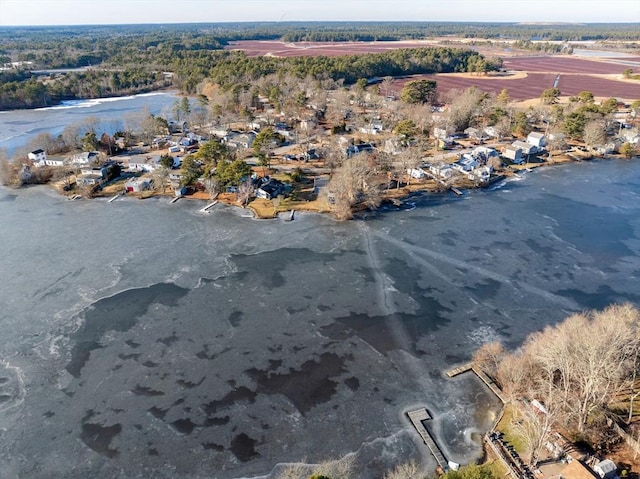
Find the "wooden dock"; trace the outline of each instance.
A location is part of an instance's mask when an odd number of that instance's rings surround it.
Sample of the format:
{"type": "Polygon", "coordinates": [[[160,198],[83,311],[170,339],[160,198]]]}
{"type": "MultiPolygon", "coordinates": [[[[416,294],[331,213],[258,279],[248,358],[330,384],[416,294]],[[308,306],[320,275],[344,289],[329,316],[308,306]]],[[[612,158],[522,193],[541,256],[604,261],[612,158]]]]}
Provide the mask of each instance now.
{"type": "Polygon", "coordinates": [[[110,203],[116,200],[120,195],[121,194],[118,194],[108,200],[108,203],[110,203]]]}
{"type": "Polygon", "coordinates": [[[485,384],[503,403],[506,403],[506,400],[501,390],[495,382],[483,371],[477,367],[471,362],[470,362],[449,370],[445,373],[447,377],[451,378],[463,373],[470,371],[473,371],[477,377],[481,379],[485,384]]]}
{"type": "Polygon", "coordinates": [[[463,196],[463,192],[457,188],[454,187],[450,187],[451,191],[458,196],[463,196]]]}
{"type": "Polygon", "coordinates": [[[483,371],[478,368],[474,366],[472,369],[474,372],[489,388],[501,401],[503,403],[507,402],[501,390],[495,382],[483,371]]]}
{"type": "Polygon", "coordinates": [[[442,452],[429,432],[424,425],[423,421],[431,419],[431,417],[426,408],[421,408],[421,409],[410,411],[407,414],[411,422],[425,443],[427,445],[439,466],[445,471],[448,470],[448,463],[442,452]]]}
{"type": "Polygon", "coordinates": [[[170,204],[173,204],[178,201],[181,197],[182,196],[177,196],[173,198],[170,202],[170,204]]]}
{"type": "Polygon", "coordinates": [[[470,371],[473,367],[473,365],[471,362],[464,364],[447,371],[446,374],[447,377],[451,378],[463,373],[470,371]]]}

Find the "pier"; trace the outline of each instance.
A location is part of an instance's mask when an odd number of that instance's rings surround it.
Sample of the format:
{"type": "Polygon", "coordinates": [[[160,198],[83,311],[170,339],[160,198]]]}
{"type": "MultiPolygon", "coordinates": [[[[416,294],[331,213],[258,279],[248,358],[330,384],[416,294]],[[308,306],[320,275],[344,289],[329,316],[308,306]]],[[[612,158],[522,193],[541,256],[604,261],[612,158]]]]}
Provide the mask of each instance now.
{"type": "Polygon", "coordinates": [[[207,211],[218,203],[218,200],[216,200],[206,206],[200,209],[199,211],[204,213],[205,212],[209,212],[207,211]]]}
{"type": "Polygon", "coordinates": [[[121,194],[118,194],[108,200],[108,203],[110,203],[116,200],[120,195],[121,194]]]}
{"type": "Polygon", "coordinates": [[[449,370],[445,373],[447,377],[451,378],[463,373],[470,371],[474,372],[478,378],[480,378],[491,391],[500,399],[503,404],[507,402],[501,390],[495,382],[483,371],[479,368],[472,363],[474,362],[469,362],[449,370]]]}
{"type": "Polygon", "coordinates": [[[423,421],[431,419],[431,417],[426,408],[421,408],[421,409],[410,411],[407,414],[411,422],[425,443],[427,445],[439,466],[445,471],[448,470],[448,463],[442,452],[429,432],[424,425],[423,421]]]}

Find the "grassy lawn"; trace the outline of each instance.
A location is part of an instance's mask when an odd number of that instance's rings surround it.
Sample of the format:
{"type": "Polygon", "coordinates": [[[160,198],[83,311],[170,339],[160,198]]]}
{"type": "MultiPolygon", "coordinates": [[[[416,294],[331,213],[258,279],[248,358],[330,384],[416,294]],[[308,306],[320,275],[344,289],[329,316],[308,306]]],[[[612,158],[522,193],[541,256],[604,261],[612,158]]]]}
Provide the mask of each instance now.
{"type": "Polygon", "coordinates": [[[525,444],[520,438],[516,431],[514,426],[519,417],[516,407],[508,403],[505,407],[504,414],[496,429],[504,434],[504,440],[511,444],[519,454],[523,454],[527,452],[525,444]]]}

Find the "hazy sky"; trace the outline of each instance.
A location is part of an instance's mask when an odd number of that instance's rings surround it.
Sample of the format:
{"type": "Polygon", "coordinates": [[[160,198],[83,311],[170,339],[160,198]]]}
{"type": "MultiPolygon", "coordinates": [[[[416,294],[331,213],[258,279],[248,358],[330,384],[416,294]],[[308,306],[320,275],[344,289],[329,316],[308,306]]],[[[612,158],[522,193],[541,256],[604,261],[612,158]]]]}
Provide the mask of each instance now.
{"type": "Polygon", "coordinates": [[[536,21],[559,22],[640,22],[640,0],[347,0],[0,0],[0,25],[63,25],[86,24],[153,23],[252,21],[338,20],[343,21],[372,20],[532,22],[536,21]]]}

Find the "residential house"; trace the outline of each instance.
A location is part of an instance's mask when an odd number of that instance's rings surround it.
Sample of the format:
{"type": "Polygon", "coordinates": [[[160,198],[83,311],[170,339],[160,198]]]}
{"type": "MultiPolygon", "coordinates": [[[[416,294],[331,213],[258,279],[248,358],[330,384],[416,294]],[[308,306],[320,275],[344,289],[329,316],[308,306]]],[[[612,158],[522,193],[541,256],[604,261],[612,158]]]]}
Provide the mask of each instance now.
{"type": "Polygon", "coordinates": [[[46,152],[42,149],[38,149],[28,153],[28,158],[35,163],[40,164],[36,166],[44,166],[46,159],[46,152]]]}
{"type": "Polygon", "coordinates": [[[425,172],[423,169],[419,168],[409,168],[411,169],[407,169],[407,174],[409,174],[411,178],[416,179],[423,179],[425,176],[425,172]]]}
{"type": "Polygon", "coordinates": [[[527,137],[526,142],[538,148],[538,151],[543,149],[547,145],[545,134],[538,132],[531,132],[527,137]]]}
{"type": "Polygon", "coordinates": [[[353,145],[349,146],[346,150],[346,154],[348,158],[354,155],[359,153],[372,151],[374,148],[372,144],[370,143],[362,143],[360,144],[353,145]]]}
{"type": "Polygon", "coordinates": [[[130,171],[152,172],[155,171],[161,167],[160,160],[159,156],[154,157],[150,157],[142,157],[130,158],[128,162],[128,167],[130,171]]]}
{"type": "Polygon", "coordinates": [[[450,164],[441,163],[439,164],[429,166],[429,171],[438,178],[447,179],[452,178],[454,171],[450,164]]]}
{"type": "Polygon", "coordinates": [[[71,163],[74,165],[78,165],[80,166],[84,165],[88,165],[98,159],[98,152],[83,152],[73,156],[71,159],[71,163]]]}
{"type": "Polygon", "coordinates": [[[262,183],[258,188],[255,195],[259,198],[270,200],[284,193],[285,189],[285,185],[281,181],[274,179],[268,179],[267,181],[262,183]]]}
{"type": "Polygon", "coordinates": [[[475,142],[483,142],[483,141],[488,139],[488,136],[481,130],[476,128],[470,127],[466,129],[464,131],[468,138],[475,142]]]}
{"type": "Polygon", "coordinates": [[[82,173],[76,176],[76,183],[80,186],[92,186],[101,184],[103,180],[103,176],[100,174],[86,173],[82,173]]]}
{"type": "Polygon", "coordinates": [[[538,147],[530,143],[521,141],[522,140],[517,140],[512,143],[512,145],[517,147],[521,149],[524,156],[526,156],[538,153],[539,151],[538,147]]]}
{"type": "Polygon", "coordinates": [[[96,175],[102,177],[100,178],[105,178],[107,174],[108,167],[107,166],[104,166],[100,167],[87,167],[81,168],[81,174],[90,175],[96,175]]]}
{"type": "Polygon", "coordinates": [[[33,166],[37,167],[52,166],[57,167],[64,166],[65,162],[64,158],[54,157],[47,157],[45,151],[41,149],[32,151],[28,154],[28,158],[33,161],[33,166]]]}
{"type": "Polygon", "coordinates": [[[151,180],[144,178],[132,178],[125,183],[125,192],[139,192],[151,189],[151,180]]]}
{"type": "Polygon", "coordinates": [[[229,147],[234,148],[251,148],[255,139],[256,135],[254,132],[250,132],[246,133],[232,133],[223,139],[223,140],[229,147]]]}
{"type": "Polygon", "coordinates": [[[172,134],[185,132],[187,129],[187,122],[185,121],[180,122],[178,121],[169,121],[168,124],[169,133],[172,134]]]}
{"type": "Polygon", "coordinates": [[[461,172],[466,173],[470,172],[479,166],[478,161],[472,156],[468,154],[464,154],[461,159],[451,165],[451,166],[461,172]]]}
{"type": "Polygon", "coordinates": [[[507,146],[504,151],[503,156],[510,160],[514,163],[519,164],[524,161],[522,150],[521,148],[513,144],[507,146]]]}
{"type": "Polygon", "coordinates": [[[471,171],[467,173],[468,178],[473,181],[478,181],[485,182],[489,180],[492,171],[491,167],[487,166],[480,166],[471,171]]]}
{"type": "Polygon", "coordinates": [[[490,158],[495,157],[500,157],[499,152],[493,148],[489,147],[480,146],[476,148],[471,152],[472,156],[481,163],[486,163],[490,158]]]}

